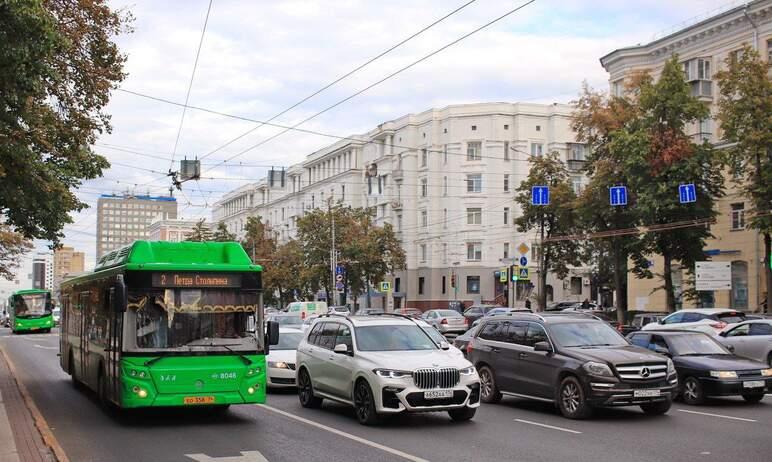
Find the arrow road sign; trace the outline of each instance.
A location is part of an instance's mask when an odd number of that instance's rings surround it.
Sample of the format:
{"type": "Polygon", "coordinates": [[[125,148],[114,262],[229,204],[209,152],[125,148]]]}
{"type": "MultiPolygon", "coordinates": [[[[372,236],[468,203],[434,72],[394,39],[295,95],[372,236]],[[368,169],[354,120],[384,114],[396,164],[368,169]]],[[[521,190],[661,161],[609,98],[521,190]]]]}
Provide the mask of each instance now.
{"type": "Polygon", "coordinates": [[[679,199],[680,203],[691,203],[696,202],[696,189],[694,184],[680,184],[679,187],[679,199]]]}
{"type": "Polygon", "coordinates": [[[340,275],[345,274],[345,270],[344,266],[340,265],[337,265],[335,269],[335,273],[336,275],[340,275]]]}
{"type": "Polygon", "coordinates": [[[550,201],[549,186],[532,186],[532,205],[542,206],[549,205],[550,201]]]}
{"type": "Polygon", "coordinates": [[[614,186],[609,189],[610,199],[610,206],[627,206],[627,186],[614,186]]]}
{"type": "Polygon", "coordinates": [[[523,266],[527,266],[528,262],[528,260],[526,256],[522,256],[519,261],[520,265],[523,266]]]}

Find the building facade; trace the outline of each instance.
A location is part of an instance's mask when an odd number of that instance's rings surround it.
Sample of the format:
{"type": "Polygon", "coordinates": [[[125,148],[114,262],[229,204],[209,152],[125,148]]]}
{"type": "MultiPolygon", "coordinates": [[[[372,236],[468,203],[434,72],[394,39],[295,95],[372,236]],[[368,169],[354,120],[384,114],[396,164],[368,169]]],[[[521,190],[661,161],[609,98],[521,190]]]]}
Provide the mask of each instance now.
{"type": "Polygon", "coordinates": [[[147,229],[148,235],[148,239],[152,241],[158,241],[179,242],[184,241],[193,230],[198,222],[194,220],[168,219],[161,219],[151,223],[147,229]]]}
{"type": "MultiPolygon", "coordinates": [[[[601,58],[601,64],[608,71],[612,95],[623,91],[625,79],[637,72],[648,71],[656,78],[661,72],[665,62],[675,53],[681,60],[693,94],[709,105],[712,117],[688,127],[696,141],[707,140],[722,148],[721,129],[715,117],[718,110],[719,88],[713,77],[717,71],[726,68],[725,60],[734,59],[746,43],[755,49],[772,64],[772,0],[759,0],[736,7],[647,44],[616,50],[601,58]]],[[[765,296],[762,237],[757,231],[746,229],[745,209],[750,207],[748,198],[743,196],[730,175],[726,175],[726,195],[717,202],[719,215],[711,230],[716,238],[708,240],[705,251],[712,261],[731,262],[732,290],[728,291],[701,292],[698,304],[705,307],[728,307],[745,310],[757,310],[765,296]]],[[[665,293],[655,289],[662,284],[658,279],[642,280],[630,275],[628,281],[629,309],[660,310],[665,309],[665,293]]],[[[687,273],[684,268],[674,265],[674,282],[677,294],[686,289],[687,273]]],[[[661,274],[663,265],[662,257],[652,257],[653,271],[661,274]]],[[[683,300],[681,306],[691,306],[695,303],[683,300]]]]}
{"type": "MultiPolygon", "coordinates": [[[[537,264],[530,251],[538,241],[536,233],[518,233],[513,221],[521,213],[514,200],[516,189],[529,173],[529,158],[556,151],[570,168],[575,188],[580,190],[585,181],[580,171],[584,161],[584,146],[577,143],[570,127],[571,107],[558,104],[482,103],[450,106],[408,115],[382,123],[367,133],[348,137],[307,156],[304,161],[280,171],[274,169],[266,178],[228,193],[214,205],[213,222],[225,222],[230,231],[241,237],[248,215],[261,216],[280,242],[295,237],[297,218],[307,211],[336,204],[371,208],[376,224],[392,223],[407,255],[407,269],[391,276],[395,307],[448,307],[448,301],[518,303],[536,292],[528,283],[520,283],[516,301],[506,299],[507,284],[500,282],[499,270],[522,256],[517,249],[522,243],[528,247],[526,265],[534,275],[537,264]]],[[[590,297],[589,276],[585,268],[576,268],[565,281],[548,277],[548,300],[582,300],[590,297]]]]}
{"type": "Polygon", "coordinates": [[[145,239],[149,236],[147,228],[158,216],[162,219],[177,219],[177,203],[175,198],[164,196],[145,196],[124,194],[126,195],[103,195],[98,198],[97,205],[97,221],[96,254],[97,262],[105,253],[129,244],[137,240],[145,239]]]}
{"type": "Polygon", "coordinates": [[[32,270],[32,288],[52,290],[54,281],[54,271],[52,261],[52,257],[51,253],[39,252],[33,257],[32,270]]]}
{"type": "Polygon", "coordinates": [[[79,273],[85,271],[85,253],[76,251],[73,247],[64,246],[54,251],[53,258],[53,290],[57,293],[60,284],[66,275],[79,273]]]}

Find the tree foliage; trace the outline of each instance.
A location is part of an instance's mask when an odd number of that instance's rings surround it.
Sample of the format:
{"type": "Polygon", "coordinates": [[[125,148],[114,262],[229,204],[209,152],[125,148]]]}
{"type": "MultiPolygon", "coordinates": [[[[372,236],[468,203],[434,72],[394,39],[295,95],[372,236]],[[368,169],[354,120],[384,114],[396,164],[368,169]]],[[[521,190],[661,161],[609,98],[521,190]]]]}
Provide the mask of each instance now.
{"type": "Polygon", "coordinates": [[[218,242],[231,242],[236,240],[236,235],[230,232],[224,222],[219,222],[215,231],[212,233],[211,240],[218,242]]]}
{"type": "Polygon", "coordinates": [[[21,235],[12,231],[9,226],[0,223],[0,278],[4,278],[11,281],[14,277],[15,270],[19,267],[20,257],[32,249],[32,245],[30,241],[26,239],[21,235]]]}
{"type": "Polygon", "coordinates": [[[0,217],[24,237],[51,240],[55,246],[63,236],[62,227],[72,221],[68,212],[81,210],[87,206],[70,191],[84,180],[98,177],[109,164],[104,158],[92,152],[90,146],[99,134],[110,130],[109,117],[103,110],[109,99],[110,93],[124,78],[123,66],[126,59],[112,40],[115,36],[128,30],[129,15],[112,11],[103,0],[88,1],[64,0],[40,0],[36,1],[5,1],[0,4],[0,217]]]}
{"type": "Polygon", "coordinates": [[[770,258],[772,251],[772,216],[770,212],[772,207],[772,82],[769,76],[769,64],[763,61],[755,50],[746,45],[736,60],[728,58],[726,62],[727,69],[716,74],[720,90],[718,118],[723,132],[723,139],[731,144],[725,150],[731,168],[736,178],[740,179],[740,189],[751,202],[749,226],[757,230],[764,236],[765,250],[765,265],[767,294],[772,293],[772,272],[770,258]]]}
{"type": "Polygon", "coordinates": [[[198,221],[191,232],[185,237],[185,241],[199,242],[203,242],[212,241],[212,233],[209,228],[209,226],[205,223],[205,219],[202,219],[198,221]]]}

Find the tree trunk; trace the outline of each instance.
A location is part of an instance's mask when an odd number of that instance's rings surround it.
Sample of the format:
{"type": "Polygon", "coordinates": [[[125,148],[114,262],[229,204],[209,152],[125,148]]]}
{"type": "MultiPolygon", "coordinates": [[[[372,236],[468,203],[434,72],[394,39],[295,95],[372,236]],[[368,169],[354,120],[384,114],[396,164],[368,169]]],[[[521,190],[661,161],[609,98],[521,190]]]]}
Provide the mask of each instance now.
{"type": "Polygon", "coordinates": [[[772,294],[772,234],[768,233],[764,233],[764,239],[765,255],[764,259],[766,286],[766,292],[763,301],[766,302],[765,310],[766,314],[772,312],[770,308],[770,294],[772,294]]]}
{"type": "Polygon", "coordinates": [[[667,252],[663,252],[664,266],[663,277],[665,286],[666,302],[666,307],[669,313],[675,312],[675,298],[672,277],[672,256],[667,252]]]}
{"type": "Polygon", "coordinates": [[[623,281],[626,271],[626,261],[622,262],[618,244],[613,246],[613,258],[614,270],[613,274],[614,288],[614,301],[616,306],[617,320],[622,324],[626,324],[626,313],[627,309],[624,297],[624,288],[623,281]]]}

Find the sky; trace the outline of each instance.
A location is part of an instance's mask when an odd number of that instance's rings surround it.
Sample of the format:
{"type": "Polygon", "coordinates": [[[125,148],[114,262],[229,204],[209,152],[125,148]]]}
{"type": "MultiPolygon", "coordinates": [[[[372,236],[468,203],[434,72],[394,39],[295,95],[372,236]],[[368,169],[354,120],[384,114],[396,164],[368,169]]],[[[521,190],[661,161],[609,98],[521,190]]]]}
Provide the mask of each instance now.
{"type": "MultiPolygon", "coordinates": [[[[537,0],[526,7],[305,124],[301,127],[344,136],[365,132],[380,123],[407,114],[452,104],[493,101],[568,102],[575,98],[583,80],[598,89],[607,87],[607,76],[598,59],[617,48],[650,42],[654,37],[731,5],[725,0],[562,0],[537,0]]],[[[267,120],[351,70],[461,6],[470,0],[336,0],[269,0],[249,1],[213,0],[190,93],[188,104],[256,120],[267,120]]],[[[72,215],[74,223],[66,227],[64,243],[86,252],[86,268],[93,267],[95,254],[96,200],[100,194],[125,192],[168,194],[169,180],[162,174],[184,157],[202,157],[203,180],[184,184],[183,191],[176,193],[181,218],[211,218],[211,205],[226,192],[263,177],[267,168],[293,165],[310,153],[331,143],[331,139],[292,131],[255,147],[279,131],[266,125],[223,148],[225,144],[254,127],[255,123],[188,109],[180,131],[183,108],[115,90],[105,111],[112,115],[112,132],[101,137],[93,149],[113,163],[101,178],[84,182],[77,195],[92,207],[72,215]]],[[[112,7],[131,11],[133,32],[114,38],[127,58],[125,69],[128,75],[120,88],[184,104],[210,0],[138,1],[115,0],[112,7]]],[[[295,124],[522,4],[525,0],[477,0],[430,29],[274,121],[286,125],[295,124]]],[[[45,249],[47,242],[37,242],[38,249],[45,249]]]]}

